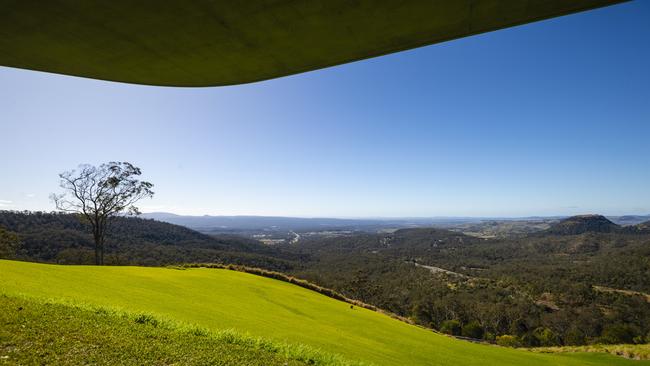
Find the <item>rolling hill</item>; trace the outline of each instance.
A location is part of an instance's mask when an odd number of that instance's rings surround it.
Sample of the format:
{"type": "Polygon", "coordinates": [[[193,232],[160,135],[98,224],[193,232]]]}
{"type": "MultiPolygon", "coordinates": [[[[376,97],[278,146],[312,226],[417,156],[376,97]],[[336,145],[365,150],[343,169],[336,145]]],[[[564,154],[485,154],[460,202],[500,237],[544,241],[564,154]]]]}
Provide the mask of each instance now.
{"type": "Polygon", "coordinates": [[[351,359],[379,365],[632,365],[648,364],[602,354],[541,354],[525,351],[471,343],[440,335],[428,330],[410,325],[382,314],[350,305],[288,283],[244,273],[226,270],[201,268],[181,270],[170,268],[69,266],[39,264],[0,260],[0,294],[31,299],[48,299],[55,302],[104,307],[125,312],[150,314],[157,318],[203,327],[212,331],[229,329],[274,341],[308,345],[351,359]]]}
{"type": "Polygon", "coordinates": [[[573,216],[562,220],[558,223],[551,226],[551,227],[545,231],[550,234],[563,235],[576,235],[589,232],[608,233],[620,231],[622,228],[605,217],[601,215],[579,215],[577,216],[573,216]]]}
{"type": "MultiPolygon", "coordinates": [[[[161,265],[192,262],[219,262],[243,264],[283,270],[292,267],[291,256],[284,255],[273,248],[263,245],[258,241],[230,235],[213,236],[200,233],[185,227],[155,220],[130,217],[115,217],[106,239],[106,263],[122,265],[161,265]]],[[[93,242],[89,227],[73,215],[36,212],[26,212],[0,211],[0,227],[18,236],[20,243],[15,258],[22,260],[66,264],[86,264],[93,263],[93,242]]]]}
{"type": "Polygon", "coordinates": [[[650,221],[645,221],[645,222],[626,228],[628,232],[645,233],[650,233],[650,221]]]}

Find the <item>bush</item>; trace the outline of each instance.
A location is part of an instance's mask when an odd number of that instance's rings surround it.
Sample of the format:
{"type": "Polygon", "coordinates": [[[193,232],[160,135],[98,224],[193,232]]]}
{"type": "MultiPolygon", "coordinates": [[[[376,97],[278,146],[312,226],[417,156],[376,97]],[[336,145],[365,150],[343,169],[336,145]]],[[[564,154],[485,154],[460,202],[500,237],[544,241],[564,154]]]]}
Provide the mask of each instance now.
{"type": "Polygon", "coordinates": [[[598,343],[613,344],[629,344],[634,343],[634,338],[638,335],[636,331],[629,325],[618,324],[608,326],[604,329],[598,343]]]}
{"type": "Polygon", "coordinates": [[[496,343],[501,346],[506,347],[519,347],[523,346],[519,338],[515,336],[511,335],[504,335],[500,336],[496,336],[496,343]]]}
{"type": "Polygon", "coordinates": [[[483,339],[488,341],[493,342],[496,340],[496,337],[494,333],[489,332],[485,332],[483,338],[483,339]]]}
{"type": "Polygon", "coordinates": [[[582,345],[586,344],[586,338],[583,332],[577,328],[573,327],[567,331],[565,337],[565,342],[563,342],[567,345],[582,345]]]}
{"type": "Polygon", "coordinates": [[[551,330],[548,328],[540,327],[534,330],[533,335],[538,341],[539,345],[545,347],[557,346],[561,344],[559,337],[551,330]]]}
{"type": "Polygon", "coordinates": [[[483,329],[478,322],[474,321],[473,321],[464,325],[461,332],[462,336],[470,338],[479,339],[483,338],[484,331],[483,329]]]}
{"type": "Polygon", "coordinates": [[[540,342],[538,338],[532,333],[527,333],[520,336],[519,339],[522,346],[531,347],[538,347],[540,346],[540,342]]]}
{"type": "Polygon", "coordinates": [[[457,320],[445,320],[441,325],[440,331],[443,333],[453,335],[460,335],[461,331],[461,325],[459,321],[457,320]]]}

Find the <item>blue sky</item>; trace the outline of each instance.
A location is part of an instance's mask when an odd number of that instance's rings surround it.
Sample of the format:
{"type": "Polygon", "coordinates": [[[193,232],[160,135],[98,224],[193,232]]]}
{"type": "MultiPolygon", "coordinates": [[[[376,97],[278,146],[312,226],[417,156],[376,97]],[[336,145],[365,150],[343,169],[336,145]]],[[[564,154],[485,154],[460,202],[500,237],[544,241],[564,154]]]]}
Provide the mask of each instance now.
{"type": "Polygon", "coordinates": [[[216,88],[169,88],[129,85],[0,67],[0,209],[54,210],[47,196],[58,189],[57,174],[83,163],[96,164],[112,160],[129,161],[143,168],[144,177],[155,184],[156,198],[140,203],[143,211],[166,211],[180,214],[326,216],[346,217],[409,216],[520,216],[588,213],[621,214],[650,214],[650,1],[637,1],[345,65],[254,84],[216,88]]]}

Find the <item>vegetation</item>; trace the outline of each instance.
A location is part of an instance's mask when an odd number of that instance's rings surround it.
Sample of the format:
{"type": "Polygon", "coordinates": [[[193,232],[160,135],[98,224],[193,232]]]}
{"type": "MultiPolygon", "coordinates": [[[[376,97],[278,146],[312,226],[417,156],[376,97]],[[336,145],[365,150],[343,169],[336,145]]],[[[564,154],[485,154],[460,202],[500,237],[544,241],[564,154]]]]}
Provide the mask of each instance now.
{"type": "Polygon", "coordinates": [[[530,351],[546,353],[558,353],[581,352],[590,352],[607,353],[635,360],[650,360],[650,344],[638,345],[631,345],[627,344],[619,345],[608,345],[597,344],[597,345],[561,347],[550,347],[546,348],[542,347],[532,349],[530,351]]]}
{"type": "Polygon", "coordinates": [[[482,333],[482,340],[494,342],[497,336],[510,336],[508,344],[532,347],[605,343],[645,343],[650,329],[650,306],[647,295],[650,291],[650,236],[636,228],[614,229],[598,217],[592,222],[583,218],[579,220],[588,230],[573,224],[576,219],[559,223],[583,234],[556,233],[560,228],[522,237],[490,239],[478,238],[443,230],[425,229],[400,230],[392,234],[367,234],[342,238],[303,240],[300,246],[285,247],[308,256],[311,260],[292,272],[296,276],[336,290],[347,297],[354,298],[413,320],[419,324],[456,335],[463,335],[462,327],[472,327],[463,334],[475,337],[482,333]],[[588,228],[599,228],[607,232],[593,232],[588,228]]]}
{"type": "Polygon", "coordinates": [[[578,215],[580,216],[575,216],[564,219],[546,230],[547,233],[562,235],[576,235],[591,232],[609,233],[623,230],[622,228],[603,216],[601,215],[578,215]]]}
{"type": "Polygon", "coordinates": [[[476,344],[458,340],[410,325],[373,311],[356,307],[288,283],[244,273],[219,269],[195,268],[181,270],[173,269],[137,267],[59,266],[0,260],[0,271],[3,275],[0,285],[0,292],[13,296],[20,294],[29,298],[54,299],[58,302],[70,302],[111,308],[134,313],[144,312],[158,319],[170,319],[215,331],[232,328],[237,332],[249,332],[252,337],[263,337],[273,342],[286,342],[292,344],[304,344],[351,359],[383,365],[481,365],[488,364],[511,365],[627,365],[636,362],[615,356],[583,353],[557,355],[533,353],[526,351],[476,344]]]}
{"type": "Polygon", "coordinates": [[[15,233],[11,232],[0,226],[0,258],[14,258],[17,250],[20,244],[19,238],[15,233]]]}
{"type": "MultiPolygon", "coordinates": [[[[278,270],[287,270],[296,264],[290,260],[298,257],[293,254],[279,254],[277,250],[262,245],[256,241],[234,236],[208,236],[183,227],[152,220],[145,220],[137,218],[115,217],[110,231],[106,237],[105,263],[116,265],[162,265],[192,262],[213,262],[241,264],[278,270]]],[[[89,225],[77,219],[74,215],[53,213],[0,211],[0,226],[4,228],[20,241],[20,247],[11,257],[23,260],[67,264],[94,264],[94,243],[89,225]]],[[[11,258],[3,255],[0,258],[11,258]]]]}
{"type": "MultiPolygon", "coordinates": [[[[364,303],[360,301],[348,298],[335,291],[301,279],[279,272],[252,267],[228,264],[229,265],[211,263],[209,264],[185,264],[180,267],[183,268],[214,268],[225,269],[243,272],[265,277],[275,279],[293,284],[319,293],[337,300],[343,301],[354,305],[375,311],[382,311],[374,306],[364,303]]],[[[409,322],[404,317],[400,319],[409,322]]],[[[388,314],[394,317],[396,317],[394,314],[388,314]]]]}
{"type": "Polygon", "coordinates": [[[99,307],[84,307],[45,302],[24,298],[0,296],[0,353],[0,364],[7,364],[110,365],[123,364],[156,365],[164,364],[185,365],[207,364],[214,365],[333,365],[355,365],[338,356],[317,351],[309,347],[283,344],[243,335],[233,331],[211,331],[201,328],[184,326],[145,314],[131,314],[99,307]]]}
{"type": "MultiPolygon", "coordinates": [[[[116,217],[112,231],[106,238],[106,262],[112,264],[181,265],[188,263],[208,263],[200,266],[226,267],[286,281],[362,307],[381,309],[392,316],[449,334],[518,347],[532,347],[628,343],[639,344],[650,341],[650,288],[647,280],[650,276],[650,235],[642,230],[647,224],[613,229],[600,217],[583,217],[560,222],[555,232],[566,226],[583,234],[543,232],[528,235],[493,239],[478,238],[444,230],[424,229],[401,230],[391,234],[361,234],[330,239],[305,238],[297,245],[269,247],[252,240],[231,236],[209,236],[178,226],[151,220],[116,217]],[[610,232],[589,231],[604,227],[610,232]]],[[[70,264],[93,263],[92,251],[93,241],[85,226],[72,215],[0,212],[0,225],[10,237],[17,238],[20,246],[10,258],[70,264]]]]}
{"type": "Polygon", "coordinates": [[[104,263],[104,240],[113,218],[119,214],[134,215],[139,214],[139,210],[135,205],[140,199],[154,196],[151,183],[137,179],[141,174],[141,170],[127,162],[110,162],[97,167],[90,165],[80,165],[78,171],[72,170],[60,174],[60,186],[66,193],[51,196],[58,210],[68,213],[73,213],[91,226],[95,249],[95,264],[100,265],[104,263]]]}

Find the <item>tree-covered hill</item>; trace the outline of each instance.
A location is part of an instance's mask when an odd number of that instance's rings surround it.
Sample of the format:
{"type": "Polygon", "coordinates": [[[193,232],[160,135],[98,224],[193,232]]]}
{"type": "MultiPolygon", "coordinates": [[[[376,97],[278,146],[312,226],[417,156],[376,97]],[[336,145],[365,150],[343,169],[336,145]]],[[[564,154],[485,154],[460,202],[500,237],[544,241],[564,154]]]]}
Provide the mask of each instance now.
{"type": "Polygon", "coordinates": [[[590,232],[608,233],[621,231],[622,228],[605,217],[601,215],[580,215],[567,218],[562,220],[558,223],[551,226],[551,227],[545,231],[550,234],[563,235],[575,235],[590,232]]]}
{"type": "Polygon", "coordinates": [[[626,228],[628,232],[633,232],[641,233],[650,234],[650,221],[647,221],[642,223],[626,228]]]}
{"type": "MultiPolygon", "coordinates": [[[[287,269],[291,267],[291,255],[287,254],[283,255],[274,249],[263,245],[257,241],[235,236],[209,236],[184,227],[158,221],[127,217],[115,217],[110,225],[106,240],[107,255],[106,264],[126,264],[157,265],[196,262],[222,262],[244,264],[276,269],[287,269]]],[[[93,242],[89,227],[76,215],[52,213],[0,211],[0,227],[18,237],[19,245],[13,257],[25,260],[69,264],[93,264],[93,242]]]]}
{"type": "Polygon", "coordinates": [[[577,345],[595,343],[629,343],[650,341],[650,304],[644,294],[650,293],[650,236],[637,230],[619,230],[604,233],[600,225],[587,225],[589,229],[578,234],[543,232],[520,237],[485,239],[439,229],[404,229],[390,234],[362,235],[340,238],[306,240],[298,247],[287,247],[311,256],[310,261],[294,271],[295,275],[335,289],[349,297],[358,299],[413,319],[423,325],[475,338],[494,339],[500,335],[514,336],[518,344],[533,346],[545,345],[577,345]]]}

